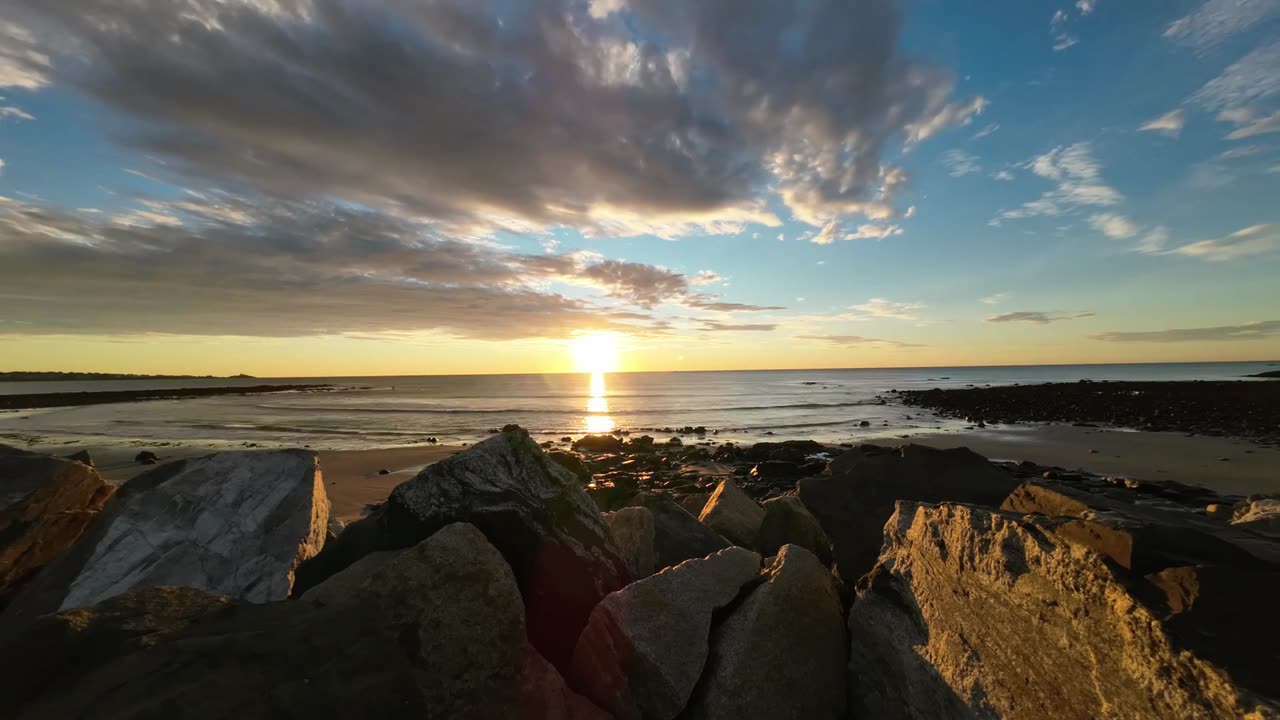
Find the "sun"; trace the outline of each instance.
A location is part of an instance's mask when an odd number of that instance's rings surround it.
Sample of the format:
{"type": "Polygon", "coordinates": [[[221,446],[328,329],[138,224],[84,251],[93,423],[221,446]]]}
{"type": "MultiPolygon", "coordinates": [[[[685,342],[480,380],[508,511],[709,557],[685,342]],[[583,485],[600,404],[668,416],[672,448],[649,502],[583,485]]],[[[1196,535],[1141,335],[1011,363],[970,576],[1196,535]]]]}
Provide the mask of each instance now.
{"type": "Polygon", "coordinates": [[[619,363],[619,333],[591,333],[578,335],[570,341],[570,345],[576,372],[591,373],[605,373],[617,371],[619,363]]]}

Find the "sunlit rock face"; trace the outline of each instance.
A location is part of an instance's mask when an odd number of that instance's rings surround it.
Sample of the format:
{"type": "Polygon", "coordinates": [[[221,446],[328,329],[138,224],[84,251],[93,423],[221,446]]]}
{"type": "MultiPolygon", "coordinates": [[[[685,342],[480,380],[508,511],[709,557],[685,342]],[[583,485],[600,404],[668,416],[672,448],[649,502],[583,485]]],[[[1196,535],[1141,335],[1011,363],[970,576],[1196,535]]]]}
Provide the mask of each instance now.
{"type": "Polygon", "coordinates": [[[125,485],[74,549],[51,565],[14,602],[8,613],[26,616],[92,604],[135,588],[164,585],[189,587],[257,603],[288,598],[297,565],[318,553],[325,542],[329,508],[315,454],[306,450],[224,452],[161,466],[138,477],[125,485]]]}

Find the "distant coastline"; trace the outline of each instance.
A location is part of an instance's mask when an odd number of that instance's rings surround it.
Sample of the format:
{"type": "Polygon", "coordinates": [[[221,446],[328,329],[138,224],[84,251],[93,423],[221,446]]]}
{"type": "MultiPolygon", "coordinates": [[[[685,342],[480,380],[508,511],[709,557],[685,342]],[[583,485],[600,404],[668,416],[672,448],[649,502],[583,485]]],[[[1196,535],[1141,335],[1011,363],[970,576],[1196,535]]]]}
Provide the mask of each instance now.
{"type": "Polygon", "coordinates": [[[265,385],[234,387],[190,388],[93,392],[76,392],[11,395],[0,395],[0,410],[17,410],[54,407],[61,407],[158,400],[168,400],[225,395],[242,395],[296,391],[329,391],[333,386],[325,384],[296,385],[265,385]]]}
{"type": "Polygon", "coordinates": [[[256,379],[254,375],[243,374],[230,376],[196,375],[131,374],[127,373],[60,372],[50,371],[10,371],[0,373],[0,382],[39,382],[62,381],[89,381],[177,379],[256,379]]]}

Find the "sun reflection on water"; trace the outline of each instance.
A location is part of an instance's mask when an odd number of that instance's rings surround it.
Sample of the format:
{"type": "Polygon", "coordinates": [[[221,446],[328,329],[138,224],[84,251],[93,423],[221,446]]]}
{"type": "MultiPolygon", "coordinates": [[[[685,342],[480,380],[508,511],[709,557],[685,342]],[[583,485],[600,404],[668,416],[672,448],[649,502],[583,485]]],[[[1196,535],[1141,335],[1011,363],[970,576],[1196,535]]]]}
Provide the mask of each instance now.
{"type": "Polygon", "coordinates": [[[615,424],[612,418],[608,416],[609,408],[606,395],[604,372],[591,372],[587,410],[588,414],[585,418],[585,428],[588,433],[609,433],[615,429],[615,424]]]}

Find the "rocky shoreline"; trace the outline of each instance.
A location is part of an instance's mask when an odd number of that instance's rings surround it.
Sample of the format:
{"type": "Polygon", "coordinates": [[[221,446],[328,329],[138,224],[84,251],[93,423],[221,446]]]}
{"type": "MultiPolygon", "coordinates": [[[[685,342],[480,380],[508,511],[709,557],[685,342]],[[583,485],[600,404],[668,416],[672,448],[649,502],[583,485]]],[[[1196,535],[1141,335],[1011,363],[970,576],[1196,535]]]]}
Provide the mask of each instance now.
{"type": "Polygon", "coordinates": [[[303,450],[223,452],[157,466],[118,488],[101,480],[85,455],[76,460],[0,447],[0,666],[0,694],[13,717],[163,717],[718,718],[1280,718],[1280,628],[1271,609],[1280,587],[1280,500],[1225,495],[1195,486],[1102,477],[1024,463],[993,463],[965,449],[772,443],[711,448],[604,435],[576,439],[573,452],[541,448],[520,428],[510,428],[422,470],[356,523],[333,523],[316,455],[303,450]]]}
{"type": "Polygon", "coordinates": [[[1055,383],[955,389],[891,390],[889,396],[908,406],[926,408],[947,417],[964,418],[981,425],[1027,422],[1085,423],[1160,432],[1178,432],[1247,438],[1264,445],[1280,445],[1280,383],[1251,381],[1120,382],[1086,380],[1075,383],[1055,383]]]}
{"type": "Polygon", "coordinates": [[[285,392],[320,392],[332,390],[334,386],[323,384],[293,384],[289,385],[257,385],[253,386],[167,389],[71,392],[0,395],[0,410],[15,410],[70,406],[77,406],[155,400],[168,400],[233,395],[244,395],[285,392]]]}

